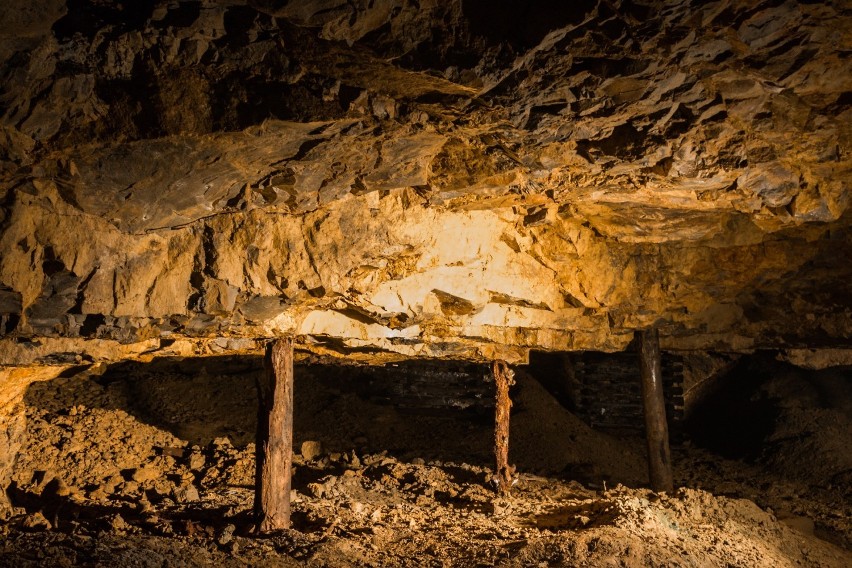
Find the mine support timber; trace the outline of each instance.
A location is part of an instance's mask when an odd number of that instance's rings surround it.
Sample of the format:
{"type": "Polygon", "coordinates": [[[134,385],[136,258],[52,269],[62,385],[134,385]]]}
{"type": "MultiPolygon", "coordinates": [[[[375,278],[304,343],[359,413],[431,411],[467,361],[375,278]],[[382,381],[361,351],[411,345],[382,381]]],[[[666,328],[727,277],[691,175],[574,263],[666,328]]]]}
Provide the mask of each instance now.
{"type": "Polygon", "coordinates": [[[673,481],[669,440],[662,381],[661,358],[658,329],[654,327],[639,331],[641,378],[648,453],[650,487],[655,491],[672,491],[673,481]]]}
{"type": "Polygon", "coordinates": [[[508,461],[511,401],[509,394],[509,389],[514,383],[514,373],[504,361],[495,361],[492,365],[492,372],[496,386],[495,433],[495,448],[496,468],[494,477],[497,493],[501,495],[508,495],[515,480],[515,467],[510,465],[508,461]]]}
{"type": "Polygon", "coordinates": [[[260,373],[257,378],[258,408],[258,422],[256,438],[256,489],[254,507],[256,527],[260,534],[290,528],[290,503],[293,445],[293,398],[294,382],[293,359],[293,338],[281,338],[267,344],[265,356],[265,373],[260,373]]]}

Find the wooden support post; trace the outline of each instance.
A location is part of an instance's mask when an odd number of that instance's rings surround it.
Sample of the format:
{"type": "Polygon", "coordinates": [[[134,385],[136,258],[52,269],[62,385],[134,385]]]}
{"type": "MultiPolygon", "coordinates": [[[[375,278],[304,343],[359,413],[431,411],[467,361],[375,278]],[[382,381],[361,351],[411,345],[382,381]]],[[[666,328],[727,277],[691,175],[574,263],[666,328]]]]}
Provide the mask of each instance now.
{"type": "Polygon", "coordinates": [[[642,389],[648,451],[650,485],[654,491],[671,491],[673,487],[672,468],[661,371],[661,359],[658,330],[655,328],[639,331],[642,389]]]}
{"type": "Polygon", "coordinates": [[[258,532],[265,533],[290,527],[290,504],[293,434],[293,338],[281,338],[267,345],[265,359],[266,372],[259,375],[257,381],[258,403],[258,422],[256,442],[256,488],[254,508],[258,532]]]}
{"type": "Polygon", "coordinates": [[[509,394],[510,386],[514,384],[514,374],[504,361],[495,361],[492,366],[492,371],[496,385],[495,434],[495,447],[496,469],[494,479],[498,494],[505,495],[509,493],[514,481],[515,468],[508,463],[511,400],[509,394]]]}

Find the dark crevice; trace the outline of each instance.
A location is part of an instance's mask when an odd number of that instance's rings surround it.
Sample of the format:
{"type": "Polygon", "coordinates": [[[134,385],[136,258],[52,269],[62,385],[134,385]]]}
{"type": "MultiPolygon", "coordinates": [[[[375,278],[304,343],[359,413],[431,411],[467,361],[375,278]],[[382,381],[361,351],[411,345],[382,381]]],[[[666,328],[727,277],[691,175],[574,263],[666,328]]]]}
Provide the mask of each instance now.
{"type": "Polygon", "coordinates": [[[45,246],[43,253],[42,270],[47,277],[50,277],[66,269],[64,262],[58,259],[52,246],[45,246]]]}
{"type": "Polygon", "coordinates": [[[650,136],[638,130],[631,124],[626,123],[615,127],[610,135],[600,140],[588,140],[578,143],[578,149],[582,146],[585,151],[592,156],[597,153],[607,156],[612,156],[624,159],[636,159],[644,155],[646,148],[661,143],[660,136],[650,136]]]}
{"type": "Polygon", "coordinates": [[[19,314],[0,314],[0,335],[5,335],[12,334],[16,330],[21,318],[19,314]]]}
{"type": "Polygon", "coordinates": [[[66,14],[53,25],[53,33],[59,41],[67,41],[78,33],[90,39],[100,32],[107,26],[113,26],[113,34],[117,36],[125,31],[142,27],[150,17],[156,4],[156,0],[136,0],[121,3],[115,2],[100,2],[96,0],[68,0],[66,14]]]}
{"type": "Polygon", "coordinates": [[[651,63],[651,61],[624,57],[622,58],[598,57],[579,57],[574,59],[574,64],[571,68],[571,72],[575,74],[579,74],[583,72],[588,72],[595,76],[603,78],[608,78],[634,75],[645,71],[651,63]]]}
{"type": "Polygon", "coordinates": [[[237,46],[243,46],[249,44],[249,38],[248,33],[255,25],[260,17],[266,18],[271,22],[269,17],[248,6],[238,6],[230,6],[225,13],[224,18],[224,25],[226,33],[230,40],[237,46]]]}
{"type": "Polygon", "coordinates": [[[363,93],[364,89],[341,84],[338,91],[338,96],[341,108],[345,111],[349,109],[350,105],[363,93]]]}
{"type": "Polygon", "coordinates": [[[181,28],[190,27],[198,18],[201,11],[201,2],[197,1],[183,1],[175,5],[170,6],[166,16],[161,20],[152,22],[152,27],[162,29],[170,27],[181,28]]]}
{"type": "Polygon", "coordinates": [[[839,95],[834,103],[825,109],[826,114],[834,115],[838,115],[852,107],[852,91],[844,91],[839,95]]]}
{"type": "Polygon", "coordinates": [[[193,261],[193,268],[190,277],[190,284],[193,290],[188,297],[187,302],[187,309],[190,311],[203,311],[204,304],[203,299],[204,291],[203,287],[204,283],[204,277],[203,272],[204,262],[202,258],[202,254],[197,253],[193,261]]]}
{"type": "Polygon", "coordinates": [[[213,228],[209,226],[204,226],[202,237],[203,259],[203,274],[210,277],[215,277],[215,272],[214,267],[218,254],[216,250],[215,235],[213,228]]]}
{"type": "Polygon", "coordinates": [[[485,38],[492,43],[508,42],[517,48],[524,49],[532,47],[539,43],[544,36],[552,30],[582,22],[586,16],[598,4],[593,0],[584,0],[577,2],[566,2],[559,0],[531,0],[521,3],[510,0],[465,0],[462,5],[464,15],[470,23],[471,34],[485,38]]]}
{"type": "Polygon", "coordinates": [[[74,306],[68,312],[72,314],[82,314],[82,306],[85,300],[85,291],[89,283],[94,276],[98,269],[96,266],[79,284],[77,290],[77,294],[74,306]]]}
{"type": "Polygon", "coordinates": [[[248,71],[233,74],[215,85],[211,103],[213,130],[240,130],[259,124],[268,119],[304,122],[325,121],[343,117],[351,101],[345,102],[342,98],[327,100],[323,97],[323,89],[331,86],[328,81],[317,76],[305,77],[297,84],[254,76],[248,71]]]}
{"type": "Polygon", "coordinates": [[[310,152],[312,150],[327,140],[323,138],[317,138],[315,139],[307,140],[301,144],[297,152],[292,158],[293,161],[299,161],[305,158],[310,152]]]}
{"type": "Polygon", "coordinates": [[[779,82],[783,81],[791,75],[798,71],[806,64],[813,59],[813,57],[820,51],[816,49],[805,49],[796,58],[784,74],[783,74],[776,80],[779,82]]]}
{"type": "Polygon", "coordinates": [[[79,330],[79,334],[83,337],[92,337],[96,336],[98,329],[106,324],[106,317],[102,314],[87,314],[79,330]]]}
{"type": "Polygon", "coordinates": [[[761,386],[769,377],[774,366],[759,358],[745,358],[728,373],[716,381],[712,390],[696,403],[690,414],[686,427],[691,439],[699,445],[730,459],[743,459],[752,460],[758,457],[768,437],[772,432],[780,412],[775,401],[760,395],[761,386]]]}

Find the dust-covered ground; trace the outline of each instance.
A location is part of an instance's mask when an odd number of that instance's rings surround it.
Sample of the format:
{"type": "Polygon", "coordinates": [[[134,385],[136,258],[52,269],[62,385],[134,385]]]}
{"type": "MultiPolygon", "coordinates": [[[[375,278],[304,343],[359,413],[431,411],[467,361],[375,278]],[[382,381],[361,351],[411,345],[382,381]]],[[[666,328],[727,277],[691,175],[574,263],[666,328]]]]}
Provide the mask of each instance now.
{"type": "Polygon", "coordinates": [[[521,474],[510,498],[496,498],[491,482],[492,419],[487,411],[403,408],[367,397],[340,368],[297,367],[292,530],[261,538],[251,533],[254,471],[255,374],[263,370],[255,357],[91,367],[55,380],[31,384],[25,398],[26,435],[14,467],[11,494],[17,513],[0,527],[0,566],[495,566],[852,566],[852,515],[849,376],[846,370],[807,374],[788,366],[770,364],[762,375],[747,367],[739,370],[756,376],[741,408],[714,427],[712,398],[691,424],[704,449],[688,441],[674,453],[677,490],[668,495],[647,491],[642,439],[616,438],[592,430],[560,405],[536,380],[519,371],[513,393],[511,458],[521,474]],[[737,419],[769,425],[739,433],[754,440],[728,456],[714,444],[737,434],[737,419]]]}

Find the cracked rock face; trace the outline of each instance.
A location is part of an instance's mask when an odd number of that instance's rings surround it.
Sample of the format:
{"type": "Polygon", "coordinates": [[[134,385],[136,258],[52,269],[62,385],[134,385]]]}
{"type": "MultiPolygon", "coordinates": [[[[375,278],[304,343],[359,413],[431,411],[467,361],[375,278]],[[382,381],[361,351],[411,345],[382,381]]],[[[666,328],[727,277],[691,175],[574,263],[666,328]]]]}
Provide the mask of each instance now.
{"type": "Polygon", "coordinates": [[[98,342],[171,344],[175,341],[223,338],[240,349],[260,338],[294,333],[305,350],[376,361],[413,357],[525,360],[529,350],[624,349],[636,329],[658,323],[666,349],[842,348],[852,333],[852,215],[849,211],[852,127],[852,11],[842,2],[526,2],[511,9],[478,0],[112,2],[97,0],[14,0],[0,6],[0,335],[0,364],[20,364],[49,356],[50,341],[79,356],[98,342]]]}

